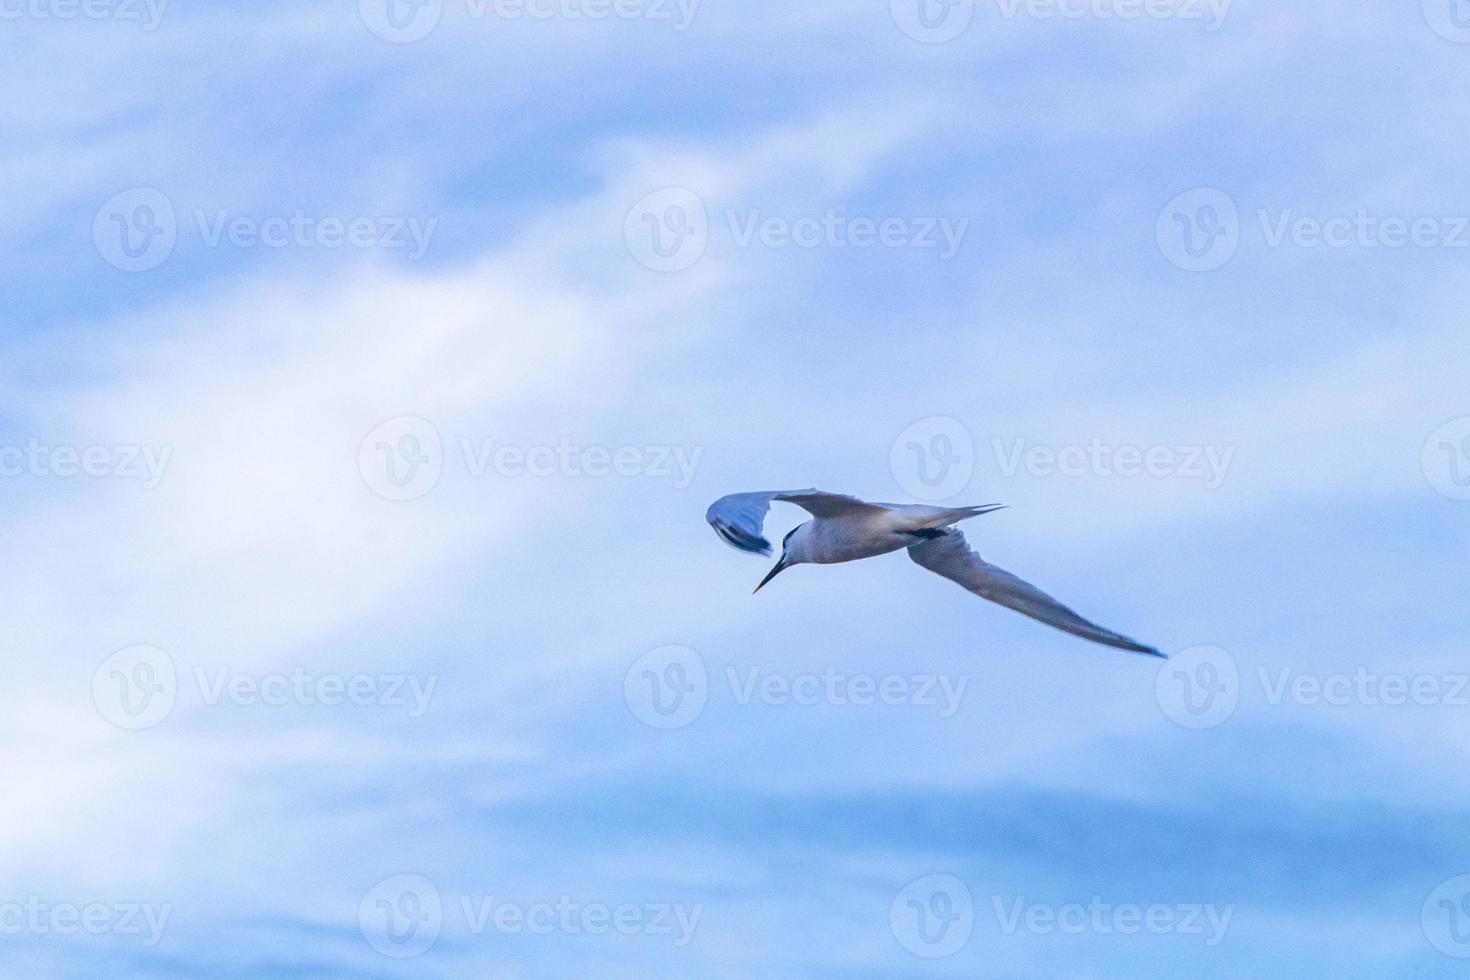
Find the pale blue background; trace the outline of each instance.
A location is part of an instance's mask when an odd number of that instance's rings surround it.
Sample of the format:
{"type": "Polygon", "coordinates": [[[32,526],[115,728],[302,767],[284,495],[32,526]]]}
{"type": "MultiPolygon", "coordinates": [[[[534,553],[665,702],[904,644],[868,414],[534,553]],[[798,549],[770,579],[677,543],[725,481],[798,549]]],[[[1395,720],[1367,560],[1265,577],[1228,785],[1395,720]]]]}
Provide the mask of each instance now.
{"type": "Polygon", "coordinates": [[[24,476],[0,480],[4,511],[1,901],[148,903],[173,910],[161,942],[28,932],[0,937],[0,972],[17,977],[1442,977],[1464,972],[1427,937],[1420,910],[1439,883],[1470,871],[1470,706],[1269,703],[1257,673],[1465,674],[1470,504],[1438,493],[1420,460],[1431,432],[1470,413],[1470,249],[1269,246],[1256,215],[1451,217],[1469,214],[1470,46],[1441,36],[1450,5],[1236,2],[1217,31],[1198,21],[1008,18],[989,0],[958,39],[927,45],[901,32],[886,2],[705,2],[685,32],[668,21],[475,20],[449,0],[437,29],[412,45],[380,40],[350,3],[175,3],[151,32],[129,21],[0,20],[1,215],[0,443],[173,446],[164,482],[24,476]],[[931,415],[959,419],[976,440],[973,476],[957,501],[1012,505],[970,528],[987,556],[1041,583],[1103,622],[1178,653],[1206,643],[1229,650],[1240,668],[1239,709],[1218,728],[1192,732],[1173,723],[1156,698],[1157,663],[1085,644],[970,598],[896,556],[842,569],[796,569],[752,600],[764,563],[726,549],[702,523],[708,501],[734,490],[807,485],[909,500],[889,453],[900,431],[931,415]],[[89,695],[96,665],[133,643],[166,649],[179,669],[437,675],[430,710],[206,705],[186,683],[169,718],[142,733],[112,727],[89,695]],[[470,935],[453,908],[458,896],[703,905],[696,938],[470,935]],[[737,705],[721,682],[725,669],[968,676],[962,708],[737,705]],[[236,215],[413,216],[438,219],[428,252],[207,247],[192,220],[225,209],[236,215]],[[795,216],[968,217],[958,257],[911,249],[737,248],[723,212],[795,216]],[[702,452],[694,479],[470,476],[453,448],[460,436],[519,445],[680,446],[702,452]],[[1026,901],[1234,905],[1226,937],[1005,934],[991,905],[1026,901]],[[1234,447],[1228,479],[1006,476],[990,443],[1234,447]],[[380,500],[358,472],[358,445],[385,418],[429,418],[450,449],[439,486],[411,503],[380,500]],[[688,270],[654,274],[629,254],[623,220],[640,197],[669,185],[697,190],[713,218],[708,252],[688,270]],[[624,702],[624,673],[642,653],[670,643],[698,650],[716,682],[702,716],[673,732],[645,727],[624,702]],[[377,882],[405,872],[429,876],[451,908],[437,943],[415,960],[379,956],[359,930],[358,904],[377,882]],[[911,956],[890,931],[890,903],[912,879],[954,874],[974,894],[975,932],[952,958],[911,956]],[[115,193],[156,187],[178,211],[178,245],[160,267],[127,274],[98,254],[93,219],[115,193]],[[1222,269],[1192,274],[1171,264],[1155,233],[1166,203],[1201,186],[1226,192],[1240,210],[1239,250],[1222,269]]]}

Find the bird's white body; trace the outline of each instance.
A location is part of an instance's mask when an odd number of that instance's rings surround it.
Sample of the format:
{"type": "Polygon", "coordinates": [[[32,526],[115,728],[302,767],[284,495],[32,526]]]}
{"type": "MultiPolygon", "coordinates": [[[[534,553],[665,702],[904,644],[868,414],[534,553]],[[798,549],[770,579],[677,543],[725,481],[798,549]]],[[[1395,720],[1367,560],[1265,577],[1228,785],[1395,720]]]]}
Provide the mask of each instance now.
{"type": "Polygon", "coordinates": [[[797,564],[836,564],[874,557],[906,549],[915,563],[959,584],[968,591],[1067,632],[1102,644],[1161,657],[1156,649],[1088,621],[1041,590],[1006,571],[988,563],[970,548],[957,523],[1000,509],[1000,505],[953,508],[873,503],[849,496],[812,490],[736,493],[714,502],[705,518],[725,541],[744,551],[770,555],[771,545],[763,536],[763,522],[773,500],[798,504],[814,517],[787,534],[778,563],[756,587],[757,592],[783,570],[797,564]]]}
{"type": "Polygon", "coordinates": [[[868,508],[857,508],[827,517],[818,517],[801,525],[793,531],[784,548],[789,563],[838,564],[887,554],[908,548],[921,539],[914,535],[975,515],[973,507],[956,510],[920,505],[878,504],[868,508]]]}

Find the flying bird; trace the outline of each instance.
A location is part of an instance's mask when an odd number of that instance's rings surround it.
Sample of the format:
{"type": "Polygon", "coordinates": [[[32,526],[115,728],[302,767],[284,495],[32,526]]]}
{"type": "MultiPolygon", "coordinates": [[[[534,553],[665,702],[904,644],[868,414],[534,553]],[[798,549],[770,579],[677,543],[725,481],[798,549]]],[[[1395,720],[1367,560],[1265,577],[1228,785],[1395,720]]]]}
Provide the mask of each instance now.
{"type": "Polygon", "coordinates": [[[972,593],[1071,634],[1112,647],[1158,657],[1166,656],[1158,650],[1088,621],[1041,590],[1006,571],[988,563],[970,548],[957,523],[1004,508],[999,504],[952,508],[932,506],[871,503],[851,496],[808,490],[735,493],[719,499],[707,510],[706,519],[724,541],[743,551],[769,556],[773,548],[763,534],[763,525],[772,501],[792,502],[813,516],[784,536],[781,558],[756,587],[757,592],[784,570],[797,564],[837,564],[907,549],[914,563],[955,582],[972,593]]]}

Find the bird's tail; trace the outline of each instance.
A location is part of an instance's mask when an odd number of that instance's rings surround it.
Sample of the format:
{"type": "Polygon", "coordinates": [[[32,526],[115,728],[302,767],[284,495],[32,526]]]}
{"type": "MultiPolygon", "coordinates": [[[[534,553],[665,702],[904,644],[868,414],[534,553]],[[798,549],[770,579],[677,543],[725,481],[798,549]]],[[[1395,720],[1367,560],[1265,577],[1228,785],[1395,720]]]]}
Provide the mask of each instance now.
{"type": "Polygon", "coordinates": [[[1003,509],[1008,505],[1002,504],[989,504],[985,505],[940,509],[936,510],[935,514],[924,521],[924,526],[930,528],[941,528],[950,526],[969,519],[991,513],[1003,509]]]}

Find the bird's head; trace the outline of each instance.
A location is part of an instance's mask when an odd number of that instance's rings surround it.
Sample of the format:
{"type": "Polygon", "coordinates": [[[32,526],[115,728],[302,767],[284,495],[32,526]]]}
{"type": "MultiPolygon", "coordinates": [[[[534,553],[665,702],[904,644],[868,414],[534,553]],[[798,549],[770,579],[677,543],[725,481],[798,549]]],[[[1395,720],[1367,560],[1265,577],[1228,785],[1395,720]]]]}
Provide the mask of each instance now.
{"type": "Polygon", "coordinates": [[[756,587],[753,594],[758,592],[777,575],[787,568],[797,564],[810,562],[810,541],[808,535],[809,527],[811,522],[807,522],[787,533],[783,539],[781,556],[775,565],[756,587]]]}

